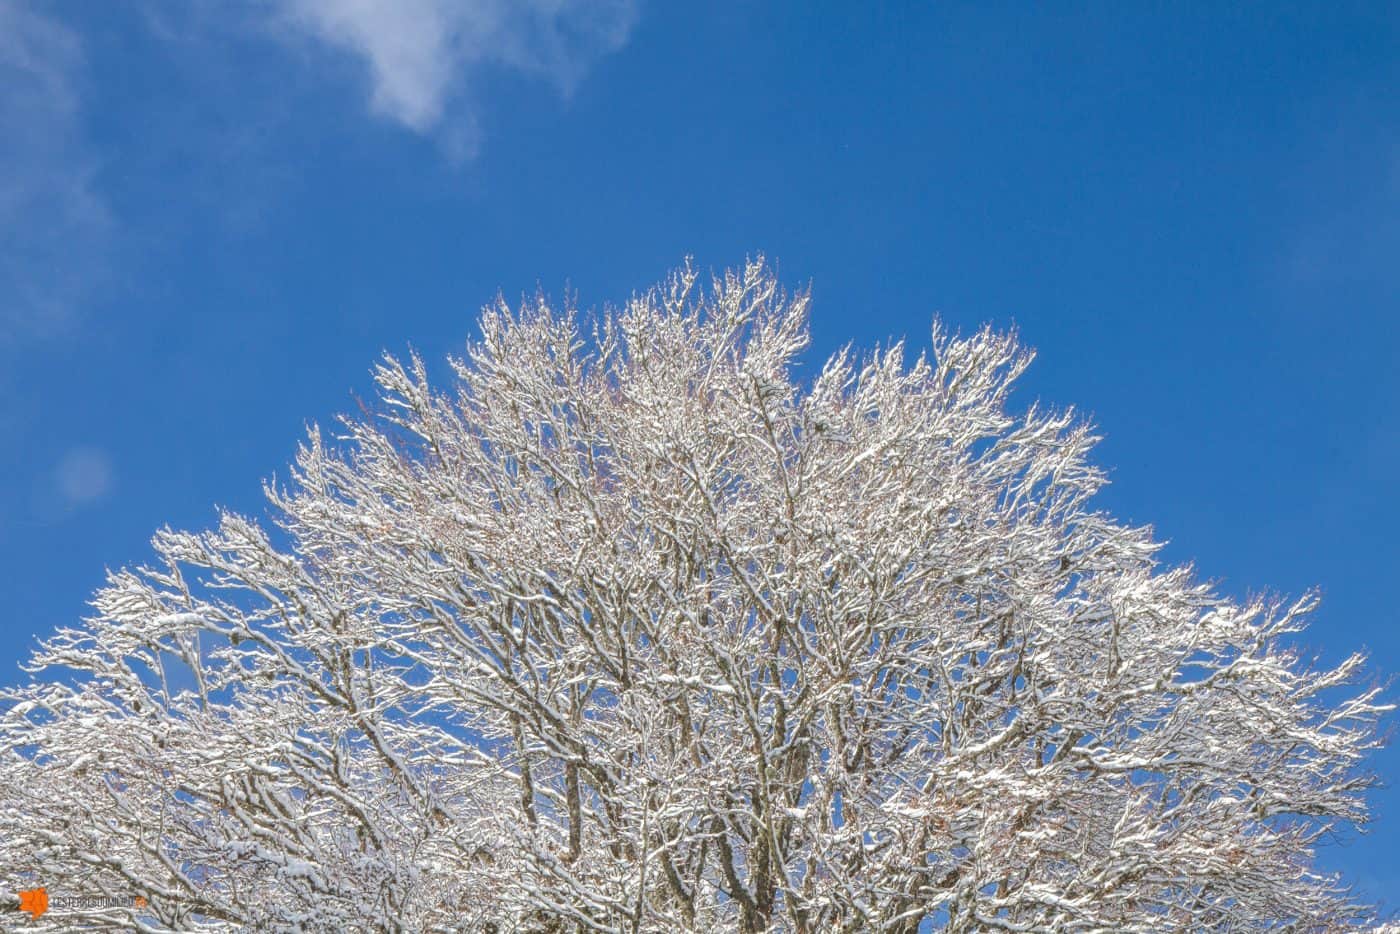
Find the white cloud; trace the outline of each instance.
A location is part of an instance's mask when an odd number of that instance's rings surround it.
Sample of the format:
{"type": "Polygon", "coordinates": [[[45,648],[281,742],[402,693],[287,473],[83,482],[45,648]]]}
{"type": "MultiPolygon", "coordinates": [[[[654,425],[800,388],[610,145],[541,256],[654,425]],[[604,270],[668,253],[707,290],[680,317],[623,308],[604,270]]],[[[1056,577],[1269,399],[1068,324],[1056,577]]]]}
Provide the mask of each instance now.
{"type": "Polygon", "coordinates": [[[502,66],[547,79],[567,96],[595,60],[625,44],[637,17],[637,0],[276,0],[283,22],[302,33],[365,60],[371,81],[370,106],[373,112],[423,134],[442,129],[449,110],[469,96],[472,73],[485,66],[502,66]]]}
{"type": "Polygon", "coordinates": [[[112,471],[110,459],[104,451],[93,448],[80,447],[68,451],[59,462],[54,472],[54,478],[57,490],[66,507],[71,509],[100,499],[108,493],[112,485],[112,471]]]}
{"type": "Polygon", "coordinates": [[[76,307],[93,289],[103,263],[103,243],[111,219],[93,184],[95,165],[80,129],[77,81],[83,66],[81,43],[66,26],[43,16],[22,0],[0,0],[0,347],[21,338],[55,334],[71,322],[76,307]]]}

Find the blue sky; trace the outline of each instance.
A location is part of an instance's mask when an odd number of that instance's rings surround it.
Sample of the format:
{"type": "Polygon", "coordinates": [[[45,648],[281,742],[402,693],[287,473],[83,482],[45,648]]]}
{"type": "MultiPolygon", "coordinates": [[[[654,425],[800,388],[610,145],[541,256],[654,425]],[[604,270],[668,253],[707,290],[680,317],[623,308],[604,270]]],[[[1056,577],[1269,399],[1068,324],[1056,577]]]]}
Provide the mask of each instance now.
{"type": "MultiPolygon", "coordinates": [[[[280,0],[95,3],[0,0],[0,509],[1,681],[13,681],[36,636],[80,617],[105,568],[143,561],[157,526],[205,527],[216,504],[261,514],[260,481],[287,464],[306,424],[351,408],[379,351],[416,347],[437,363],[471,334],[477,309],[496,293],[575,290],[585,307],[621,301],[691,253],[702,267],[724,268],[762,250],[791,285],[812,284],[814,357],[903,335],[920,344],[935,313],[955,327],[1015,324],[1040,354],[1019,398],[1082,407],[1106,435],[1097,455],[1114,479],[1101,504],[1125,519],[1155,525],[1172,561],[1192,561],[1228,593],[1324,591],[1309,643],[1327,660],[1366,646],[1378,672],[1400,673],[1397,472],[1400,450],[1400,11],[1392,4],[1025,5],[586,2],[582,0],[280,0]]],[[[1400,891],[1400,790],[1377,794],[1375,831],[1324,854],[1374,899],[1400,891]]],[[[1375,760],[1388,783],[1400,782],[1400,749],[1375,760]]]]}

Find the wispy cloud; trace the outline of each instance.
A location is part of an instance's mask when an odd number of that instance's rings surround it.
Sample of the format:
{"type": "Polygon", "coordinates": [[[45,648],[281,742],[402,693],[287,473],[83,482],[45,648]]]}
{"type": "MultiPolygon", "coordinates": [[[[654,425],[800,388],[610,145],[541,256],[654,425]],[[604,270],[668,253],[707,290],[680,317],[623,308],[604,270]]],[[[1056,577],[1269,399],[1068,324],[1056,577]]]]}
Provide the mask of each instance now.
{"type": "Polygon", "coordinates": [[[286,74],[274,67],[246,69],[247,40],[269,36],[338,57],[362,72],[368,109],[387,121],[435,139],[452,158],[469,158],[479,145],[476,117],[482,74],[494,68],[535,77],[567,97],[597,60],[626,44],[638,18],[640,0],[264,0],[242,7],[205,0],[146,0],[135,6],[150,33],[165,40],[160,66],[184,71],[178,90],[142,103],[150,109],[140,141],[117,134],[102,151],[85,130],[85,110],[102,100],[78,30],[50,6],[26,0],[0,0],[0,349],[69,331],[104,287],[133,278],[110,273],[139,257],[181,223],[180,206],[199,205],[198,217],[223,216],[232,227],[255,229],[268,198],[258,194],[294,176],[294,171],[278,162],[277,139],[287,127],[300,125],[294,108],[306,99],[287,91],[286,74]],[[118,225],[98,175],[103,167],[112,167],[112,198],[127,206],[118,225]],[[139,196],[177,183],[183,186],[180,198],[163,200],[139,196]],[[234,108],[242,115],[234,122],[224,118],[234,108]]]}
{"type": "Polygon", "coordinates": [[[69,450],[58,462],[53,475],[56,491],[65,507],[71,509],[93,502],[102,498],[110,491],[113,479],[110,459],[104,451],[94,448],[80,447],[69,450]]]}
{"type": "Polygon", "coordinates": [[[103,245],[112,220],[93,183],[96,164],[81,132],[78,82],[84,65],[81,44],[73,32],[21,0],[0,0],[0,346],[22,338],[56,334],[71,323],[76,308],[94,288],[103,263],[103,245]]]}
{"type": "Polygon", "coordinates": [[[1362,157],[1354,155],[1333,165],[1334,177],[1345,178],[1345,184],[1311,180],[1314,186],[1328,191],[1329,198],[1298,225],[1287,261],[1292,274],[1287,285],[1333,289],[1342,286],[1386,287],[1393,293],[1400,281],[1400,271],[1394,261],[1400,246],[1400,144],[1387,140],[1362,157]]]}
{"type": "Polygon", "coordinates": [[[455,133],[469,149],[476,144],[470,125],[472,80],[482,67],[501,66],[543,78],[567,96],[597,58],[623,47],[637,19],[637,0],[276,0],[280,20],[294,31],[362,59],[369,71],[369,106],[374,113],[419,133],[455,133]],[[461,139],[464,121],[468,135],[461,139]]]}

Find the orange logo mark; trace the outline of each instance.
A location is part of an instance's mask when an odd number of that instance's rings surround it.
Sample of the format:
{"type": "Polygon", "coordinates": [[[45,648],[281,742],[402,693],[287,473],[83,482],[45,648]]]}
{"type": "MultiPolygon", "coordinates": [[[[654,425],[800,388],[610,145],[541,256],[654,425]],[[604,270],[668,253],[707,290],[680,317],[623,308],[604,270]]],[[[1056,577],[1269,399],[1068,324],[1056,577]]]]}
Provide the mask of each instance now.
{"type": "Polygon", "coordinates": [[[43,887],[19,892],[19,910],[30,912],[36,920],[48,910],[48,897],[45,889],[43,887]]]}
{"type": "Polygon", "coordinates": [[[136,896],[134,899],[134,908],[141,909],[147,907],[147,901],[145,897],[141,896],[136,896]]]}

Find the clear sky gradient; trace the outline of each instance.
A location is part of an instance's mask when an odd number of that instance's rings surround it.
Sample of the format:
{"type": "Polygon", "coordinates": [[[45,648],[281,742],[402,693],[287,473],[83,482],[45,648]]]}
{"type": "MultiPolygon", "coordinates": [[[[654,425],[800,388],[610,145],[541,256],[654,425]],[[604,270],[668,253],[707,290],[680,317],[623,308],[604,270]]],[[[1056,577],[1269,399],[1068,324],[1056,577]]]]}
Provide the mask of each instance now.
{"type": "MultiPolygon", "coordinates": [[[[1190,561],[1228,593],[1324,591],[1309,643],[1326,661],[1365,646],[1378,674],[1400,673],[1400,511],[1394,486],[1400,457],[1400,8],[1393,3],[1056,5],[576,2],[265,0],[243,3],[0,0],[0,598],[0,682],[14,682],[36,636],[79,619],[105,568],[145,561],[157,526],[206,527],[217,504],[261,516],[260,481],[285,469],[308,421],[327,423],[370,389],[367,372],[381,350],[420,349],[441,377],[492,295],[573,289],[584,307],[620,302],[689,255],[718,270],[762,250],[789,284],[813,286],[814,362],[850,339],[863,348],[899,335],[922,347],[935,313],[956,328],[1015,325],[1040,355],[1016,401],[1081,407],[1106,436],[1097,456],[1113,477],[1101,505],[1125,519],[1154,525],[1171,561],[1190,561]]],[[[1341,840],[1323,856],[1373,899],[1400,900],[1400,791],[1379,792],[1374,833],[1341,840]]],[[[1374,763],[1390,785],[1400,779],[1400,749],[1374,763]]]]}

